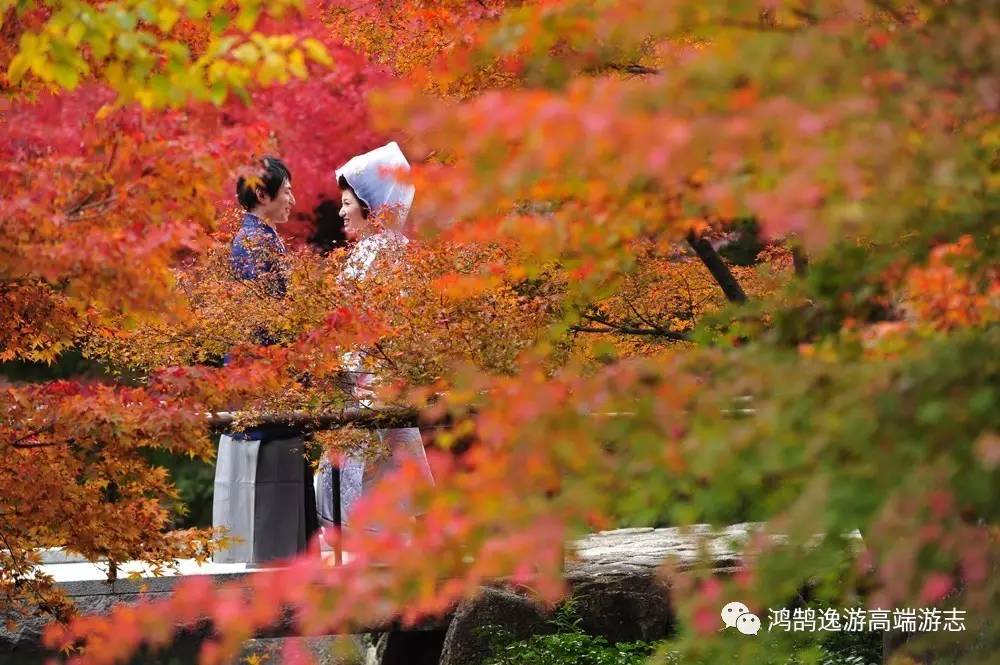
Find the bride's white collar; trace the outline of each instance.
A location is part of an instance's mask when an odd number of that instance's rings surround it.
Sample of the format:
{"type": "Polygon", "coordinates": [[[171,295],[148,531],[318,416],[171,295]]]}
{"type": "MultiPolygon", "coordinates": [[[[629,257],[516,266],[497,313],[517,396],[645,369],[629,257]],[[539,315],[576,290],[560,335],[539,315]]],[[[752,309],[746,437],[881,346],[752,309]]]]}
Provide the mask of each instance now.
{"type": "Polygon", "coordinates": [[[404,245],[410,241],[403,234],[394,230],[383,230],[359,241],[351,251],[342,273],[343,276],[354,279],[363,279],[380,252],[389,247],[404,245]]]}

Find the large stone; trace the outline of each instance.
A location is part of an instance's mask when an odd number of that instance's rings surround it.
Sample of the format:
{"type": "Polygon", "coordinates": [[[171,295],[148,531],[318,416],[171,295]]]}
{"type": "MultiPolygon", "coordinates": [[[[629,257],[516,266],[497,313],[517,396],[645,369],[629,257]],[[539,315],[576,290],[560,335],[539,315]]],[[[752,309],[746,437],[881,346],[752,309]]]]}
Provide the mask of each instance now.
{"type": "Polygon", "coordinates": [[[743,547],[750,534],[759,525],[753,524],[735,524],[716,531],[707,525],[696,525],[680,528],[633,528],[605,531],[589,535],[576,542],[570,560],[566,562],[569,579],[607,575],[653,575],[660,566],[669,561],[682,571],[706,562],[719,572],[740,566],[743,558],[743,547]]]}
{"type": "Polygon", "coordinates": [[[446,635],[445,630],[429,630],[413,632],[393,631],[380,634],[373,650],[366,661],[365,665],[438,665],[440,660],[446,635]]]}
{"type": "Polygon", "coordinates": [[[581,628],[589,634],[606,638],[610,643],[661,640],[676,632],[676,616],[672,605],[669,586],[658,574],[660,567],[669,561],[681,571],[707,562],[717,573],[725,573],[739,567],[743,544],[756,524],[737,524],[718,531],[704,525],[681,528],[634,528],[606,531],[590,535],[578,541],[567,564],[567,580],[571,587],[575,610],[581,619],[581,628]]]}
{"type": "Polygon", "coordinates": [[[583,578],[573,586],[572,599],[575,611],[581,619],[580,627],[588,634],[604,637],[611,643],[661,640],[672,635],[676,628],[676,620],[670,599],[669,589],[666,584],[651,574],[631,576],[618,575],[583,578]]]}
{"type": "Polygon", "coordinates": [[[509,591],[495,588],[484,588],[480,595],[460,605],[456,611],[447,631],[441,655],[440,665],[481,665],[491,653],[492,642],[496,635],[488,626],[503,628],[513,639],[519,640],[538,634],[552,633],[553,629],[547,622],[548,615],[542,606],[527,598],[509,591]]]}

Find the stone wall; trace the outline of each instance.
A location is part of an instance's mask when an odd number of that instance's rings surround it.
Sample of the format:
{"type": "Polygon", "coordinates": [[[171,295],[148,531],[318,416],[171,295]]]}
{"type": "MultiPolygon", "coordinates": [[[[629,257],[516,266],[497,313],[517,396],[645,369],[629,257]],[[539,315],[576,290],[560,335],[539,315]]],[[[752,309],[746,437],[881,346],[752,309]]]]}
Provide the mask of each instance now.
{"type": "MultiPolygon", "coordinates": [[[[715,534],[707,525],[685,529],[663,528],[623,529],[592,534],[578,541],[568,555],[565,572],[584,628],[589,633],[606,637],[610,642],[663,639],[672,633],[676,624],[667,583],[657,575],[657,569],[668,559],[681,570],[694,565],[707,555],[707,563],[721,573],[733,570],[751,525],[734,525],[715,534]]],[[[428,622],[414,630],[383,633],[380,638],[359,642],[367,660],[382,665],[437,663],[444,665],[476,665],[483,660],[485,645],[474,629],[485,624],[502,625],[514,635],[525,637],[546,629],[547,612],[529,599],[499,583],[458,607],[452,616],[428,622]]],[[[112,583],[97,579],[65,580],[60,583],[83,613],[104,613],[118,603],[158,598],[170,593],[179,577],[162,577],[139,580],[120,579],[112,583]]],[[[19,621],[14,629],[0,627],[0,665],[30,665],[43,662],[39,642],[44,619],[19,621]]],[[[247,644],[247,654],[266,656],[279,652],[282,643],[275,638],[295,633],[290,622],[247,644]]],[[[218,569],[210,575],[217,583],[236,582],[253,572],[218,569]]],[[[77,560],[49,552],[50,566],[84,565],[77,560]]],[[[332,640],[311,640],[307,644],[314,653],[329,653],[332,640]]],[[[203,635],[188,635],[177,648],[186,650],[203,635]]],[[[373,631],[385,628],[372,626],[373,631]]]]}

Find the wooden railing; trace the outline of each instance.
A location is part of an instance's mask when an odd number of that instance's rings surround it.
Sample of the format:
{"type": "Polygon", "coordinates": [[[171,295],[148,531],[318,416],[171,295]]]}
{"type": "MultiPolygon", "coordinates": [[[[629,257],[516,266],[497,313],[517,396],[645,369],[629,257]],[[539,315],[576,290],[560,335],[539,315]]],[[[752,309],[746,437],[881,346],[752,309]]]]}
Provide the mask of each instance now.
{"type": "Polygon", "coordinates": [[[231,428],[245,417],[245,424],[250,427],[257,427],[271,425],[283,425],[300,428],[306,431],[333,429],[350,425],[366,429],[381,429],[385,428],[438,426],[442,424],[421,417],[421,413],[418,409],[410,407],[346,407],[338,410],[319,413],[299,411],[249,416],[236,412],[218,412],[206,414],[212,428],[219,431],[231,428]]]}

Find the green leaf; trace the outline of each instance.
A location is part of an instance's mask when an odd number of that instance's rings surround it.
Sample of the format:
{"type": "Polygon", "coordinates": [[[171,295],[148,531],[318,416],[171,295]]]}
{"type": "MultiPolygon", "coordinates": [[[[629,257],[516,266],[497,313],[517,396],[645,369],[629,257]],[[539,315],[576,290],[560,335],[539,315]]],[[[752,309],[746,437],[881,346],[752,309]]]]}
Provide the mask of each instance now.
{"type": "Polygon", "coordinates": [[[109,13],[111,17],[118,25],[122,29],[130,31],[136,28],[138,20],[135,14],[127,11],[120,6],[113,6],[109,13]]]}
{"type": "Polygon", "coordinates": [[[247,42],[234,49],[232,52],[233,57],[240,62],[249,65],[256,64],[260,58],[260,53],[258,49],[254,44],[247,42]]]}
{"type": "Polygon", "coordinates": [[[86,32],[86,26],[79,22],[77,22],[70,25],[66,33],[67,42],[74,47],[80,43],[86,32]]]}
{"type": "Polygon", "coordinates": [[[297,77],[303,79],[307,78],[308,72],[305,65],[304,53],[298,49],[294,49],[289,53],[288,60],[288,67],[292,74],[297,77]]]}
{"type": "Polygon", "coordinates": [[[156,19],[157,25],[163,32],[169,32],[180,18],[180,12],[174,7],[168,5],[161,8],[158,13],[156,19]]]}
{"type": "Polygon", "coordinates": [[[213,17],[211,26],[213,33],[220,33],[228,27],[230,22],[230,16],[228,13],[224,12],[213,17]]]}
{"type": "Polygon", "coordinates": [[[308,38],[302,41],[302,46],[311,59],[321,64],[328,66],[333,66],[333,61],[323,44],[314,38],[308,38]]]}
{"type": "Polygon", "coordinates": [[[54,65],[53,70],[54,79],[60,86],[69,90],[75,89],[79,82],[79,73],[72,67],[65,64],[59,63],[54,65]]]}
{"type": "Polygon", "coordinates": [[[244,6],[236,17],[235,22],[236,26],[243,32],[248,32],[252,30],[258,20],[259,12],[247,6],[244,6]]]}
{"type": "Polygon", "coordinates": [[[29,61],[24,53],[18,53],[9,63],[7,74],[8,79],[12,85],[16,85],[20,82],[30,65],[29,61]]]}
{"type": "Polygon", "coordinates": [[[137,6],[136,13],[140,20],[149,23],[155,22],[156,16],[151,2],[145,2],[137,6]]]}
{"type": "Polygon", "coordinates": [[[209,94],[209,99],[215,106],[221,106],[225,101],[228,95],[228,89],[223,83],[216,83],[211,88],[209,94]]]}
{"type": "Polygon", "coordinates": [[[160,44],[160,49],[169,56],[172,61],[189,65],[190,52],[185,44],[177,41],[165,41],[160,44]]]}
{"type": "Polygon", "coordinates": [[[116,41],[116,46],[120,54],[125,55],[133,53],[139,46],[139,41],[136,35],[130,32],[124,32],[119,35],[116,41]]]}
{"type": "Polygon", "coordinates": [[[204,17],[208,10],[208,3],[203,0],[191,0],[185,4],[185,6],[188,16],[194,19],[200,19],[204,17]]]}
{"type": "Polygon", "coordinates": [[[111,45],[106,35],[97,31],[91,31],[87,36],[86,42],[90,45],[91,51],[95,59],[102,60],[110,54],[111,50],[111,45]]]}
{"type": "Polygon", "coordinates": [[[156,94],[158,98],[166,98],[170,95],[172,87],[170,80],[162,74],[154,74],[150,79],[149,84],[149,88],[156,94]]]}

